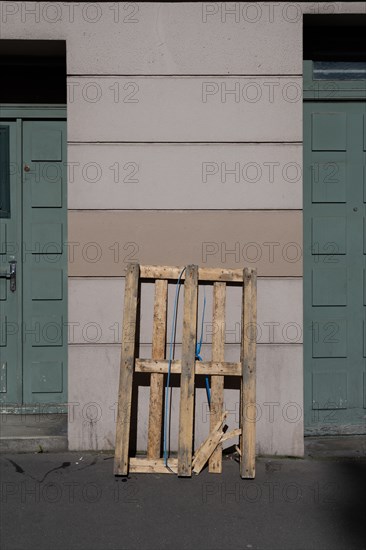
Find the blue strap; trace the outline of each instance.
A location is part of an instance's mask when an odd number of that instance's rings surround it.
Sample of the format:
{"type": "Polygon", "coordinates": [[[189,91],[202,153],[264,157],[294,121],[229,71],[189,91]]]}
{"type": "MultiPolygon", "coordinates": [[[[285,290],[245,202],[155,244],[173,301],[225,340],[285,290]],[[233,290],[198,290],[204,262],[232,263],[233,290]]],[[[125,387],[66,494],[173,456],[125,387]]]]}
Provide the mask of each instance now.
{"type": "Polygon", "coordinates": [[[204,293],[203,309],[202,313],[201,326],[200,340],[196,343],[196,357],[199,361],[203,360],[200,354],[202,345],[203,337],[204,320],[206,303],[206,296],[204,293]]]}
{"type": "MultiPolygon", "coordinates": [[[[199,361],[203,360],[201,354],[200,356],[202,346],[203,336],[204,320],[205,314],[206,300],[206,296],[205,287],[204,290],[204,296],[203,307],[201,323],[201,331],[200,338],[196,345],[196,357],[199,361]]],[[[205,381],[207,397],[209,405],[211,400],[210,391],[209,376],[205,376],[205,381]]]]}

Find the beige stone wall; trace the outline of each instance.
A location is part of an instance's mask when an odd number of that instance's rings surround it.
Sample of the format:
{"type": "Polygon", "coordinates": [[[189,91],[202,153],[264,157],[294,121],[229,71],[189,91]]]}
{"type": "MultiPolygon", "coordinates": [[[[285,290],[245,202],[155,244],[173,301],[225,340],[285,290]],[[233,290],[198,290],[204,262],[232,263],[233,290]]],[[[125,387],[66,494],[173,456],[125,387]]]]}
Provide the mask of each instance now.
{"type": "MultiPolygon", "coordinates": [[[[124,268],[129,261],[183,265],[191,262],[209,266],[238,267],[247,264],[258,266],[258,453],[303,455],[302,260],[302,13],[365,12],[364,2],[304,3],[83,3],[1,2],[1,34],[2,38],[67,40],[68,123],[69,293],[69,444],[71,449],[113,449],[114,440],[124,268]]],[[[239,303],[233,290],[228,296],[227,359],[238,357],[239,303]]],[[[150,354],[152,288],[142,289],[148,306],[142,320],[142,353],[150,354]]],[[[197,389],[196,441],[203,439],[208,427],[204,389],[197,389]]],[[[139,390],[140,429],[137,438],[140,450],[146,445],[148,391],[144,385],[139,390]]],[[[238,390],[232,387],[224,393],[230,424],[234,427],[238,414],[238,390]]],[[[210,333],[207,327],[205,354],[210,355],[210,333]]],[[[176,441],[176,417],[173,413],[173,448],[176,441]]],[[[172,408],[177,406],[176,391],[172,408]]]]}

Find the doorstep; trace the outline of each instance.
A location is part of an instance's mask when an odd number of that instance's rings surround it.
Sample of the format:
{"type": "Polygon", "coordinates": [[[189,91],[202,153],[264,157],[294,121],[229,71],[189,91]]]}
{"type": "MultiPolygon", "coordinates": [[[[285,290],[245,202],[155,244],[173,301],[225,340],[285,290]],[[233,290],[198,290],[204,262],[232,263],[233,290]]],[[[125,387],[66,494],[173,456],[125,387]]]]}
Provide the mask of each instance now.
{"type": "Polygon", "coordinates": [[[307,458],[314,458],[318,459],[325,458],[366,458],[366,435],[346,435],[342,436],[332,436],[310,437],[304,437],[305,448],[304,457],[307,458]]]}
{"type": "Polygon", "coordinates": [[[67,432],[67,414],[0,414],[0,453],[19,452],[51,452],[64,451],[68,449],[67,432]]]}

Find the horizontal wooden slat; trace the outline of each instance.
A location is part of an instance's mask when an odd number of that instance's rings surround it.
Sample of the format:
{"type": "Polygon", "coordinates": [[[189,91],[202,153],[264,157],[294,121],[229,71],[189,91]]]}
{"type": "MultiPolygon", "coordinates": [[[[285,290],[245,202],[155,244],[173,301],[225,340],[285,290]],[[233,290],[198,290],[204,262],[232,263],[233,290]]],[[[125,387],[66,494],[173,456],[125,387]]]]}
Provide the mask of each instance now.
{"type": "Polygon", "coordinates": [[[141,457],[132,457],[129,461],[129,473],[172,473],[177,474],[177,458],[168,458],[168,469],[165,465],[164,459],[149,459],[141,457]]]}
{"type": "MultiPolygon", "coordinates": [[[[243,282],[243,270],[241,269],[204,268],[199,268],[198,274],[199,278],[199,281],[212,281],[235,282],[243,282]]],[[[177,280],[184,266],[163,266],[145,265],[141,267],[141,278],[168,279],[177,280]]],[[[181,279],[185,280],[185,272],[183,272],[181,279]]]]}
{"type": "MultiPolygon", "coordinates": [[[[241,376],[242,372],[241,362],[218,362],[206,361],[208,362],[195,361],[195,374],[204,375],[216,375],[237,376],[241,376]]],[[[159,373],[168,373],[169,360],[161,360],[143,359],[136,359],[135,368],[136,372],[159,373]]],[[[181,360],[173,360],[171,363],[171,374],[181,374],[181,360]]]]}

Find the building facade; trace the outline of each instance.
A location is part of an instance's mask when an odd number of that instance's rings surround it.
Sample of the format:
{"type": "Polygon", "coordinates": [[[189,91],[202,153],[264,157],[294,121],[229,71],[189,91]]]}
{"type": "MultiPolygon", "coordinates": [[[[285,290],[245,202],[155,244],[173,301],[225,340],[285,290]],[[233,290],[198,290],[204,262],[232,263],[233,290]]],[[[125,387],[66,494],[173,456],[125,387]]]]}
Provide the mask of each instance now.
{"type": "MultiPolygon", "coordinates": [[[[1,131],[4,168],[1,228],[1,269],[17,273],[16,290],[10,288],[14,279],[1,278],[2,333],[1,354],[3,414],[60,413],[68,416],[68,447],[73,450],[114,449],[124,278],[127,263],[221,267],[255,266],[258,271],[257,380],[257,453],[303,456],[305,435],[365,433],[366,403],[366,272],[365,268],[366,128],[364,59],[356,41],[366,13],[365,2],[227,3],[131,3],[1,2],[1,43],[5,65],[49,58],[49,63],[22,78],[9,76],[9,92],[1,106],[1,131]],[[340,52],[341,35],[353,36],[340,52]]],[[[238,360],[241,306],[234,288],[227,296],[227,360],[238,360]]],[[[144,355],[151,355],[152,289],[147,283],[142,289],[146,310],[142,311],[140,343],[144,355]]],[[[149,391],[144,381],[136,390],[139,420],[137,450],[145,449],[149,391]]],[[[197,389],[195,440],[200,441],[208,431],[208,410],[204,387],[197,389]]],[[[234,427],[239,415],[238,387],[227,387],[224,396],[230,425],[234,427]]],[[[212,291],[207,287],[207,307],[203,333],[203,355],[210,358],[212,291]]],[[[176,444],[177,390],[173,389],[172,451],[176,444]]],[[[175,291],[173,284],[168,305],[171,310],[175,291]]],[[[203,307],[203,290],[199,297],[199,317],[203,307]]],[[[176,345],[179,357],[180,330],[178,325],[176,345]]]]}

